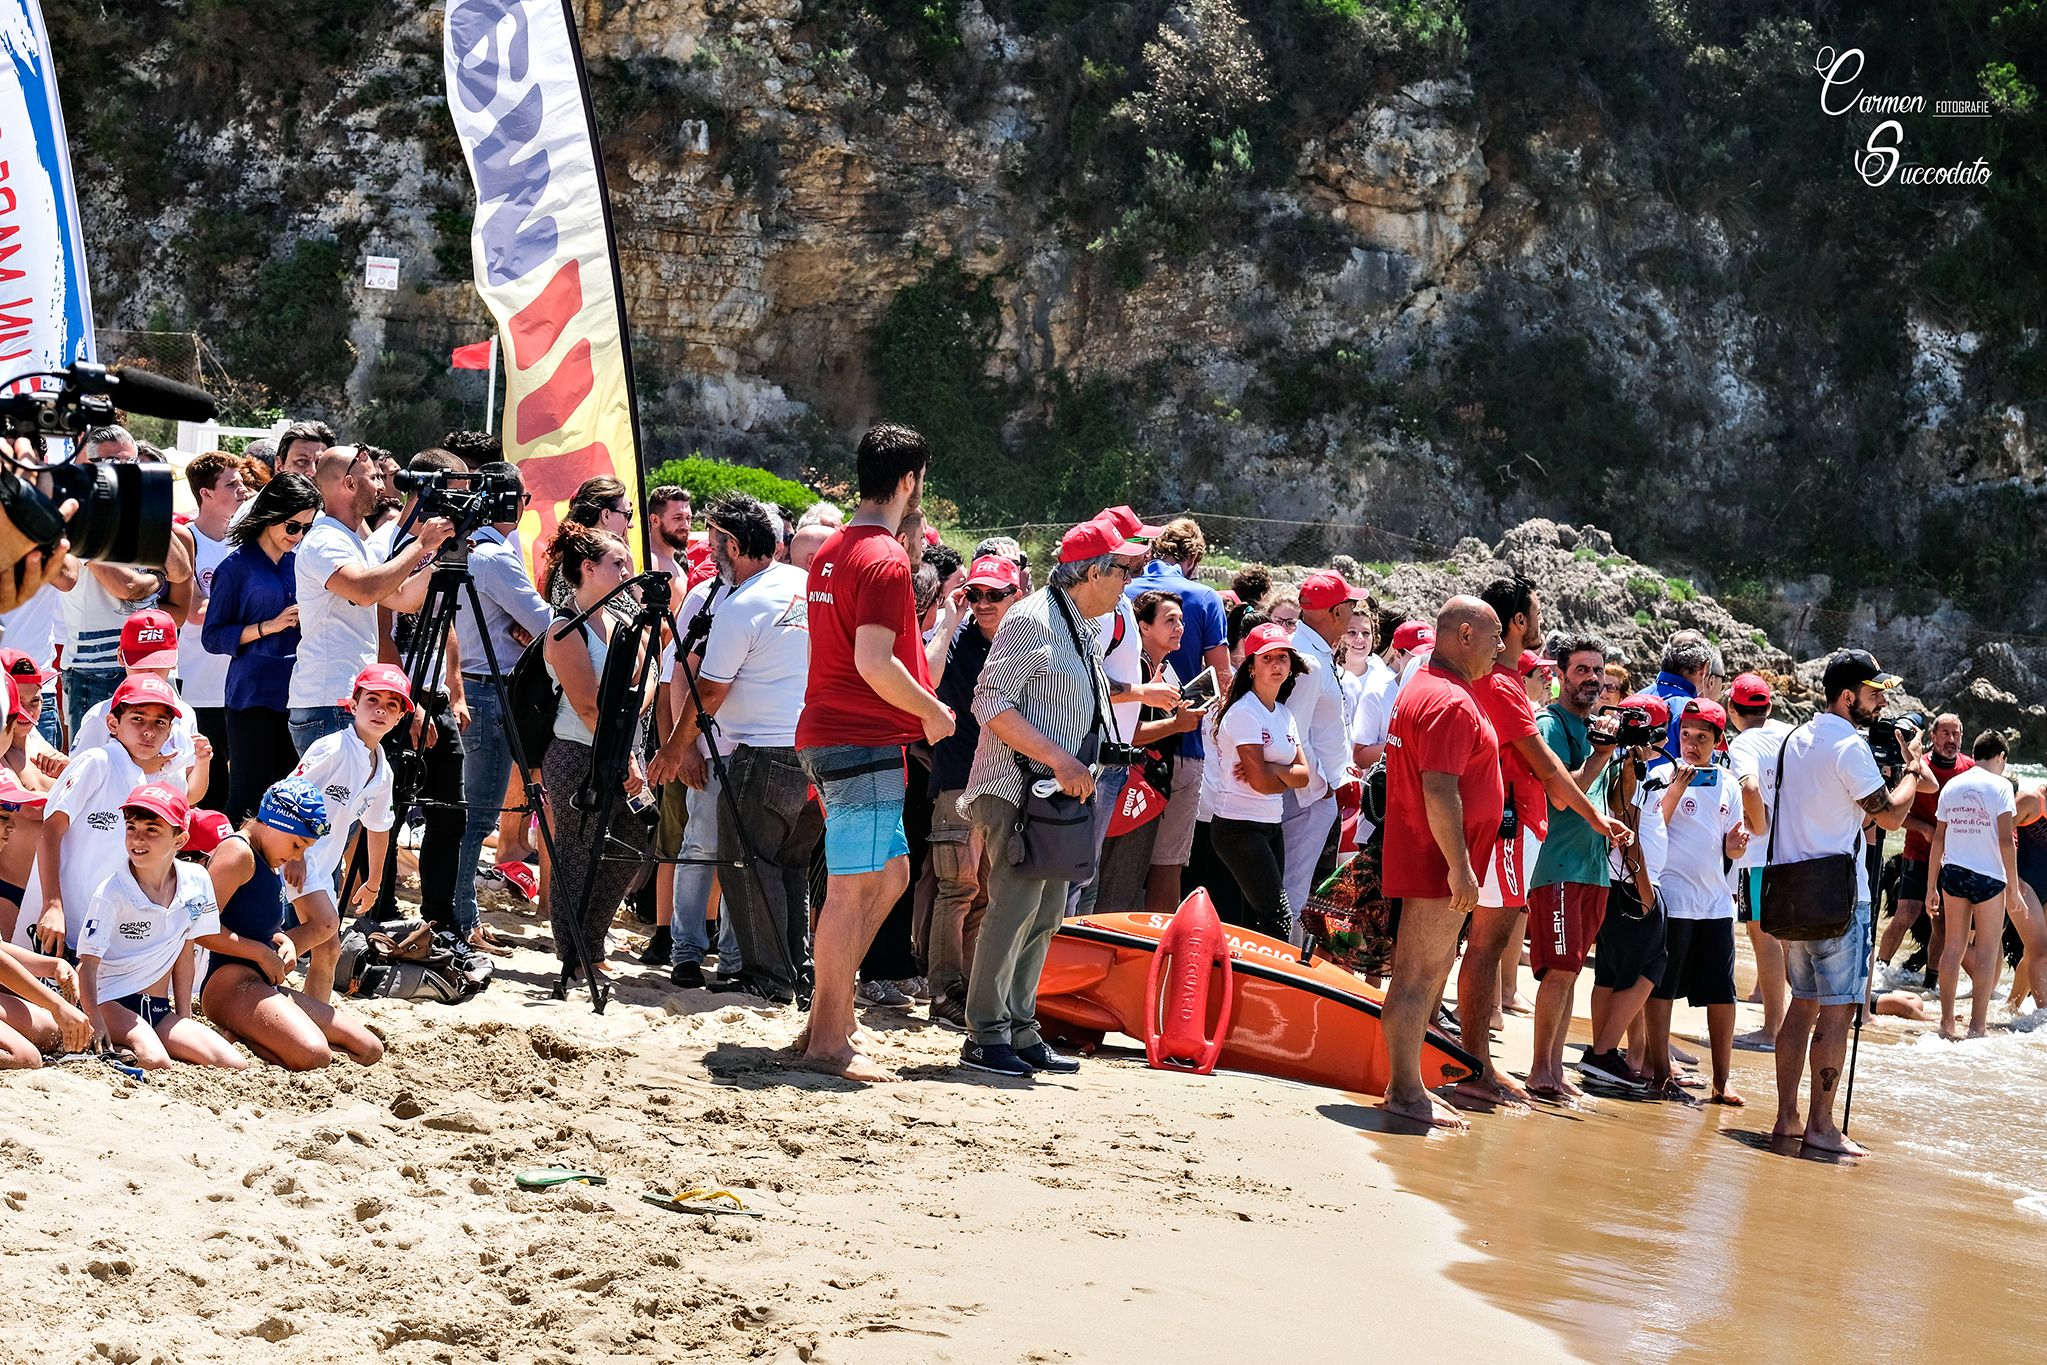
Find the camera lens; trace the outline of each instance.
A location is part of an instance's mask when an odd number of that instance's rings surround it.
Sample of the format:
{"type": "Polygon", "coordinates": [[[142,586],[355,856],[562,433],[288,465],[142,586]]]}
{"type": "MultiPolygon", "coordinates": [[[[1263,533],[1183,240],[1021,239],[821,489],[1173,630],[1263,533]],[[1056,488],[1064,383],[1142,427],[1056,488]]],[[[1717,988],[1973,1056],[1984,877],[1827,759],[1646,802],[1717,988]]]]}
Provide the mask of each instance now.
{"type": "Polygon", "coordinates": [[[50,470],[53,502],[75,497],[79,507],[65,525],[72,553],[82,559],[155,568],[164,566],[171,533],[173,472],[167,467],[152,465],[97,463],[62,465],[50,470]]]}

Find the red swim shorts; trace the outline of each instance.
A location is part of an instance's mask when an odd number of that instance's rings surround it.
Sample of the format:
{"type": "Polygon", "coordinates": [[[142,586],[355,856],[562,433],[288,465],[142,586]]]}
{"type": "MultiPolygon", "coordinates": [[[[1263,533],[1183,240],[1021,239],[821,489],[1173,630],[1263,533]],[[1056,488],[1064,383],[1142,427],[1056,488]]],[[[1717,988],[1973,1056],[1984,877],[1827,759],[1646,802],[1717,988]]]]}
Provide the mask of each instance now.
{"type": "Polygon", "coordinates": [[[1604,918],[1608,887],[1565,882],[1531,888],[1528,894],[1528,938],[1532,970],[1538,981],[1551,969],[1574,973],[1581,972],[1604,918]]]}

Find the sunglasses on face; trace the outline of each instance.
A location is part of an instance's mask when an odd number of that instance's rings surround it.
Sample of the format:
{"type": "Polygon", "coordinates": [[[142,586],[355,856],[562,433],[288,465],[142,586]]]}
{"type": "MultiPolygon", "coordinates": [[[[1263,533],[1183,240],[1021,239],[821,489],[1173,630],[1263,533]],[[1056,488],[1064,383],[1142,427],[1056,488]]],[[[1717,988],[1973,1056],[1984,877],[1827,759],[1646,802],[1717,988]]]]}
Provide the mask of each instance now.
{"type": "Polygon", "coordinates": [[[1014,595],[1017,590],[1013,588],[989,589],[971,587],[965,590],[964,599],[970,605],[992,604],[1001,602],[1014,595]]]}
{"type": "Polygon", "coordinates": [[[621,509],[615,507],[607,509],[611,514],[621,516],[630,525],[634,519],[635,513],[632,508],[621,509]]]}
{"type": "Polygon", "coordinates": [[[303,537],[308,533],[314,519],[301,520],[289,520],[281,523],[283,531],[289,536],[296,537],[303,537]]]}

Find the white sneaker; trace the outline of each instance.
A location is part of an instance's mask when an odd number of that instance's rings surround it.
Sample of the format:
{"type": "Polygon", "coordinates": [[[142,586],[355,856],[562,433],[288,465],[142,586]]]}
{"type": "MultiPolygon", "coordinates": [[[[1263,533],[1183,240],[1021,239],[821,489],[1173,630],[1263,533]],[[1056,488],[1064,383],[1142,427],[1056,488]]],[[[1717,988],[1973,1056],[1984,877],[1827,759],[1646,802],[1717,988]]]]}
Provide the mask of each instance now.
{"type": "Polygon", "coordinates": [[[859,998],[870,1004],[893,1008],[909,1008],[912,1000],[887,979],[861,983],[858,992],[859,998]]]}

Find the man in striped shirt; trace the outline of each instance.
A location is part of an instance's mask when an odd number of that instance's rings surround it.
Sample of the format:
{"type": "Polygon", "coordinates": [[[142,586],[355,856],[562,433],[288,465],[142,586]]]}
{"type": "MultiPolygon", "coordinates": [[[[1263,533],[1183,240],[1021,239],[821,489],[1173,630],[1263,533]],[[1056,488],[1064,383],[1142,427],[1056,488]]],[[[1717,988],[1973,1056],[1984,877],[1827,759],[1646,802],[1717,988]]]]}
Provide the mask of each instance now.
{"type": "Polygon", "coordinates": [[[1048,777],[1069,795],[1089,800],[1096,784],[1090,763],[1105,732],[1109,688],[1095,646],[1099,617],[1109,612],[1148,550],[1104,518],[1076,526],[1065,535],[1048,586],[1012,607],[997,629],[976,686],[972,711],[982,730],[961,803],[989,852],[988,903],[973,959],[965,1009],[971,1036],[962,1048],[962,1063],[975,1069],[1025,1078],[1041,1071],[1067,1074],[1079,1070],[1079,1062],[1053,1054],[1039,1034],[1035,1018],[1037,985],[1050,940],[1064,913],[1069,882],[1026,878],[1010,862],[1009,850],[1027,785],[1048,777]]]}

